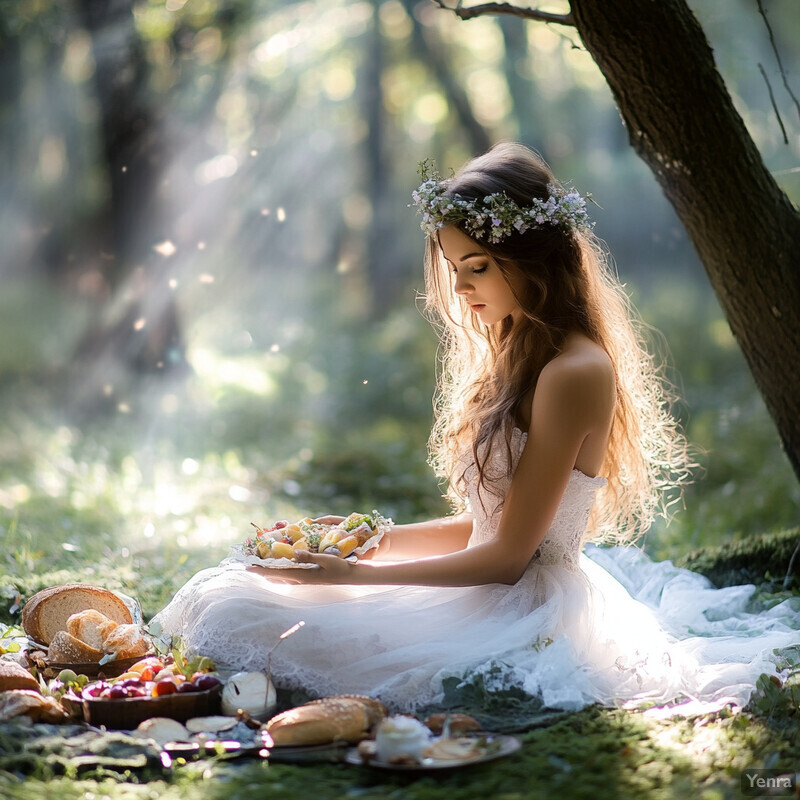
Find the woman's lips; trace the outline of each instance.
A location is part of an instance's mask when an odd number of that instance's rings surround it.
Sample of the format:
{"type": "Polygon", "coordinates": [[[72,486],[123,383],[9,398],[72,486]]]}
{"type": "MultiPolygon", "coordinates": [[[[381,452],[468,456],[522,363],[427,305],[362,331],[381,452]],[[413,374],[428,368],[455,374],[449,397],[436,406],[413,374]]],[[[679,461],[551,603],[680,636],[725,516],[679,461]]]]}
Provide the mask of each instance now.
{"type": "Polygon", "coordinates": [[[478,312],[484,308],[485,308],[485,304],[471,304],[470,307],[473,312],[478,312]]]}

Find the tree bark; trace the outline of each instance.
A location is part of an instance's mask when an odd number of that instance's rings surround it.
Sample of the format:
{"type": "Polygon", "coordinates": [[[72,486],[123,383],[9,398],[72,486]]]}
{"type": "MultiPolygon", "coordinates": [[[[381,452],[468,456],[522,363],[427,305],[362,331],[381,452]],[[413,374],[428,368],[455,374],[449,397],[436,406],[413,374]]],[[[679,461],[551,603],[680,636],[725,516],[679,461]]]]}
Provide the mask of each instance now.
{"type": "Polygon", "coordinates": [[[649,165],[688,232],[775,423],[793,470],[800,477],[800,215],[767,169],[716,68],[711,49],[701,27],[684,0],[661,0],[644,4],[633,0],[608,0],[600,5],[592,0],[572,0],[572,12],[577,31],[610,85],[634,150],[649,165]]]}

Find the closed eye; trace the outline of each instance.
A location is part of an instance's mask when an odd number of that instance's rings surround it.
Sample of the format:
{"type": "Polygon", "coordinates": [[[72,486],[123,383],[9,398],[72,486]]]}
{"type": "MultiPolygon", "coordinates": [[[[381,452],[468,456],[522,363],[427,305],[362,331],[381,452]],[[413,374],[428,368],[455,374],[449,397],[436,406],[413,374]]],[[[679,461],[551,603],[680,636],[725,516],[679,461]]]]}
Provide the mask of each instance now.
{"type": "MultiPolygon", "coordinates": [[[[485,273],[488,269],[488,265],[478,268],[472,268],[471,273],[473,275],[480,275],[485,273]]],[[[458,270],[456,266],[452,266],[450,271],[454,274],[457,274],[458,270]]]]}

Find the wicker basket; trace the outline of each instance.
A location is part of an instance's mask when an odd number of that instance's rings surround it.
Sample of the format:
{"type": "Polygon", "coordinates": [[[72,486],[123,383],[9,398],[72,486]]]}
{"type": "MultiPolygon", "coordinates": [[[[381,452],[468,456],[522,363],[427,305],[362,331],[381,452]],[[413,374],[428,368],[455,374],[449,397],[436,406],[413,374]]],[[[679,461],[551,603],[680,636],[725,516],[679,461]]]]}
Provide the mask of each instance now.
{"type": "Polygon", "coordinates": [[[204,691],[172,694],[159,697],[129,698],[123,699],[83,698],[83,713],[85,721],[94,726],[104,726],[109,729],[122,730],[131,730],[147,719],[154,717],[166,717],[182,722],[194,717],[218,714],[220,710],[222,686],[217,686],[204,691]]]}

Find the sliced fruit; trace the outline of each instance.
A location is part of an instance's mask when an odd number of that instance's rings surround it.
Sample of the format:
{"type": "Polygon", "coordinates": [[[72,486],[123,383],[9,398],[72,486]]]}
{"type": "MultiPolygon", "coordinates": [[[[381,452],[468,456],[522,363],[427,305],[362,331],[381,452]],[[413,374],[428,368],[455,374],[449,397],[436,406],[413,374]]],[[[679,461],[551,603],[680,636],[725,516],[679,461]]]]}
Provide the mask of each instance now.
{"type": "Polygon", "coordinates": [[[257,544],[256,551],[258,558],[270,558],[271,542],[273,540],[262,540],[257,544]]]}
{"type": "Polygon", "coordinates": [[[354,551],[358,545],[358,539],[354,536],[348,536],[338,541],[337,546],[340,552],[341,557],[345,557],[354,551]]]}
{"type": "Polygon", "coordinates": [[[294,554],[294,550],[291,544],[289,544],[282,542],[276,542],[270,550],[270,557],[275,558],[293,558],[294,554]]]}
{"type": "Polygon", "coordinates": [[[301,539],[304,535],[303,531],[299,525],[295,523],[289,525],[282,531],[285,537],[288,537],[291,541],[293,543],[301,539]]]}
{"type": "Polygon", "coordinates": [[[324,535],[320,541],[319,550],[321,552],[334,545],[347,536],[347,532],[343,529],[339,528],[333,528],[324,535]]]}

